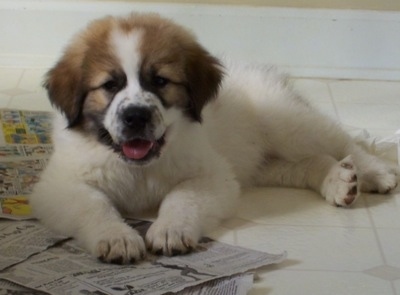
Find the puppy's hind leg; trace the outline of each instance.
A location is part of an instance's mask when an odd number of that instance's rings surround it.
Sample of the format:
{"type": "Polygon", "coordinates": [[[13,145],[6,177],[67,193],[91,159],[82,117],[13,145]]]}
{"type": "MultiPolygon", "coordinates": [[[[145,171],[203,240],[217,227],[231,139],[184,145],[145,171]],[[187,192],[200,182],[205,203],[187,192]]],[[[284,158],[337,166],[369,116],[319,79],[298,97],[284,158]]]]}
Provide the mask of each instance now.
{"type": "Polygon", "coordinates": [[[394,164],[388,163],[381,159],[373,155],[368,153],[358,146],[352,146],[350,151],[353,156],[354,161],[359,171],[360,181],[361,187],[361,191],[365,192],[374,193],[386,194],[395,189],[400,179],[400,171],[399,167],[394,164]]]}
{"type": "Polygon", "coordinates": [[[357,180],[357,173],[356,168],[350,156],[340,161],[339,161],[328,155],[316,155],[296,162],[292,162],[281,159],[276,159],[269,162],[261,168],[256,178],[256,184],[262,186],[277,186],[301,188],[308,188],[320,193],[325,198],[327,202],[335,206],[346,207],[352,204],[356,200],[359,195],[359,184],[357,180]]]}

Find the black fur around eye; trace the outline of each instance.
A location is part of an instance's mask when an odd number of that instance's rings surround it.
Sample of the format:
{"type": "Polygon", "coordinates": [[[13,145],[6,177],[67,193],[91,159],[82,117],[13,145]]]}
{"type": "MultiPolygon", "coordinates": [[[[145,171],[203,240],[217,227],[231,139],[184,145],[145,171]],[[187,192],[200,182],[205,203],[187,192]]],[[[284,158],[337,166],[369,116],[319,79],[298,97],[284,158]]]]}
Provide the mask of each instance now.
{"type": "Polygon", "coordinates": [[[153,82],[154,86],[159,87],[157,88],[161,88],[167,85],[170,81],[168,79],[161,76],[156,75],[155,77],[154,75],[153,82]]]}
{"type": "Polygon", "coordinates": [[[120,88],[120,86],[117,80],[110,80],[106,82],[101,86],[104,90],[105,90],[109,92],[115,92],[119,90],[120,88]]]}

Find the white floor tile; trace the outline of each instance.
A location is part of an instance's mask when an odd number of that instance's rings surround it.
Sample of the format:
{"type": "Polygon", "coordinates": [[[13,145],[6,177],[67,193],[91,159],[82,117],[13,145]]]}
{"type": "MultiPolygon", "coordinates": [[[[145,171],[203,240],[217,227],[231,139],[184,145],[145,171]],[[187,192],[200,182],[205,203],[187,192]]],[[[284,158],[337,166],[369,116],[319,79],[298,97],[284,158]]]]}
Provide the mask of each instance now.
{"type": "Polygon", "coordinates": [[[397,128],[391,128],[385,129],[381,129],[369,128],[368,131],[371,137],[384,139],[387,138],[395,136],[395,132],[398,130],[400,130],[400,126],[396,131],[393,130],[397,128]]]}
{"type": "Polygon", "coordinates": [[[332,95],[335,102],[340,102],[344,103],[348,102],[357,103],[388,104],[400,104],[400,82],[371,81],[334,81],[329,83],[332,95]]]}
{"type": "Polygon", "coordinates": [[[300,79],[294,79],[292,83],[294,90],[307,100],[316,108],[325,114],[336,120],[338,120],[337,114],[331,97],[327,82],[324,80],[300,79]]]}
{"type": "MultiPolygon", "coordinates": [[[[372,220],[376,227],[381,228],[391,228],[400,229],[400,194],[398,193],[394,195],[393,194],[385,195],[366,195],[366,201],[368,205],[372,220]]],[[[399,250],[400,248],[400,239],[399,241],[399,250]]]]}
{"type": "Polygon", "coordinates": [[[371,227],[370,221],[363,197],[361,197],[350,209],[338,208],[330,205],[317,193],[307,190],[279,188],[263,188],[261,189],[255,189],[248,192],[243,196],[239,211],[236,215],[243,219],[266,225],[305,225],[326,226],[349,227],[371,227]]]}
{"type": "Polygon", "coordinates": [[[400,229],[378,229],[378,234],[381,245],[387,265],[398,267],[400,273],[400,229]]]}
{"type": "Polygon", "coordinates": [[[389,282],[363,274],[350,272],[333,272],[311,271],[295,271],[281,270],[279,271],[266,271],[260,274],[260,279],[256,281],[253,290],[250,291],[249,295],[329,295],[394,295],[393,288],[389,282]]]}
{"type": "Polygon", "coordinates": [[[18,88],[34,92],[39,92],[43,91],[43,87],[42,85],[44,81],[44,77],[47,70],[48,69],[26,69],[24,72],[18,85],[18,88]]]}
{"type": "Polygon", "coordinates": [[[16,88],[22,76],[24,70],[23,69],[5,68],[0,68],[0,73],[1,77],[0,82],[0,93],[4,90],[16,88]]]}
{"type": "Polygon", "coordinates": [[[331,102],[311,102],[311,105],[322,113],[328,116],[334,120],[336,121],[340,121],[340,119],[338,115],[335,107],[333,103],[331,102]]]}
{"type": "Polygon", "coordinates": [[[12,98],[8,95],[2,94],[0,92],[0,108],[7,108],[8,105],[11,99],[12,98]]]}
{"type": "Polygon", "coordinates": [[[207,236],[211,238],[219,241],[224,243],[231,244],[235,244],[235,232],[232,230],[228,229],[223,226],[219,226],[219,227],[210,232],[207,233],[207,236]]]}
{"type": "MultiPolygon", "coordinates": [[[[381,243],[385,259],[387,264],[399,268],[399,276],[400,274],[400,229],[379,229],[378,232],[379,239],[381,243]]],[[[400,276],[399,279],[400,281],[400,276]]]]}
{"type": "Polygon", "coordinates": [[[381,265],[364,271],[364,273],[374,277],[380,278],[387,281],[394,281],[400,279],[400,268],[394,266],[388,265],[381,265]]]}
{"type": "Polygon", "coordinates": [[[400,104],[392,104],[394,105],[376,103],[374,104],[352,103],[346,103],[338,102],[336,105],[341,122],[344,124],[356,127],[361,127],[367,129],[382,129],[394,132],[400,128],[400,104]]]}
{"type": "Polygon", "coordinates": [[[308,226],[269,226],[259,225],[242,229],[235,230],[235,243],[240,246],[247,247],[252,249],[274,253],[280,253],[285,249],[288,253],[288,259],[297,262],[284,269],[311,270],[350,271],[363,271],[375,267],[384,263],[373,229],[363,228],[343,228],[308,226]]]}
{"type": "Polygon", "coordinates": [[[294,90],[306,99],[312,102],[331,102],[331,98],[327,82],[325,80],[305,79],[293,79],[292,83],[294,90]]]}
{"type": "Polygon", "coordinates": [[[12,108],[26,110],[32,110],[51,111],[53,110],[49,101],[47,98],[46,94],[42,92],[38,92],[40,93],[30,93],[13,97],[8,106],[8,108],[12,108]]]}
{"type": "Polygon", "coordinates": [[[394,282],[394,286],[396,291],[396,295],[400,295],[400,280],[398,280],[394,282]]]}

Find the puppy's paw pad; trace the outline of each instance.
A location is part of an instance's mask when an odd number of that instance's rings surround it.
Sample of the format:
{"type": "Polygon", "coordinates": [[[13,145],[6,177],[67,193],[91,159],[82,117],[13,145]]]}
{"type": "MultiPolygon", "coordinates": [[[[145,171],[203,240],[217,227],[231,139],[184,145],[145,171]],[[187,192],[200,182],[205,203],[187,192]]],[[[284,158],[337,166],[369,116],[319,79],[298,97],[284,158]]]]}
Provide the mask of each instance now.
{"type": "Polygon", "coordinates": [[[146,235],[145,241],[148,249],[154,254],[159,255],[173,256],[187,253],[193,250],[196,246],[199,240],[199,236],[198,229],[190,226],[187,224],[182,224],[170,223],[157,220],[149,229],[146,235]]]}
{"type": "Polygon", "coordinates": [[[146,251],[145,246],[143,239],[136,231],[132,230],[127,231],[115,232],[107,236],[103,236],[98,242],[95,250],[95,254],[101,261],[109,263],[118,264],[124,264],[133,263],[144,259],[146,251]]]}
{"type": "Polygon", "coordinates": [[[335,199],[334,205],[335,205],[338,207],[343,207],[343,201],[346,207],[347,206],[351,205],[355,201],[358,196],[358,191],[357,184],[353,184],[355,185],[351,187],[350,188],[345,197],[338,200],[335,199]]]}
{"type": "Polygon", "coordinates": [[[348,170],[353,170],[354,168],[354,164],[351,156],[350,155],[348,156],[339,162],[341,167],[348,170]]]}
{"type": "Polygon", "coordinates": [[[359,196],[358,179],[355,166],[350,155],[333,166],[324,180],[322,186],[321,192],[322,194],[330,204],[340,207],[346,207],[354,203],[358,196],[359,196]]]}

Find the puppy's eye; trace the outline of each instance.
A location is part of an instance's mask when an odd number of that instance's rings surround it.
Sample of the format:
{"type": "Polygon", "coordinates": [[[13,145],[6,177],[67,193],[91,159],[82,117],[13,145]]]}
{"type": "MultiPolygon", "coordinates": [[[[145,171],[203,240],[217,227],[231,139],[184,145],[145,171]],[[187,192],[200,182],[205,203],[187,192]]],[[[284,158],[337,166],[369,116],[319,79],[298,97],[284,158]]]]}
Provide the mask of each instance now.
{"type": "Polygon", "coordinates": [[[153,80],[153,84],[157,87],[161,88],[165,86],[169,83],[169,80],[168,79],[161,76],[155,75],[157,76],[154,76],[153,80]]]}
{"type": "Polygon", "coordinates": [[[101,86],[104,90],[105,90],[109,92],[114,92],[118,91],[120,86],[118,82],[119,81],[114,80],[110,80],[106,82],[101,86]]]}

